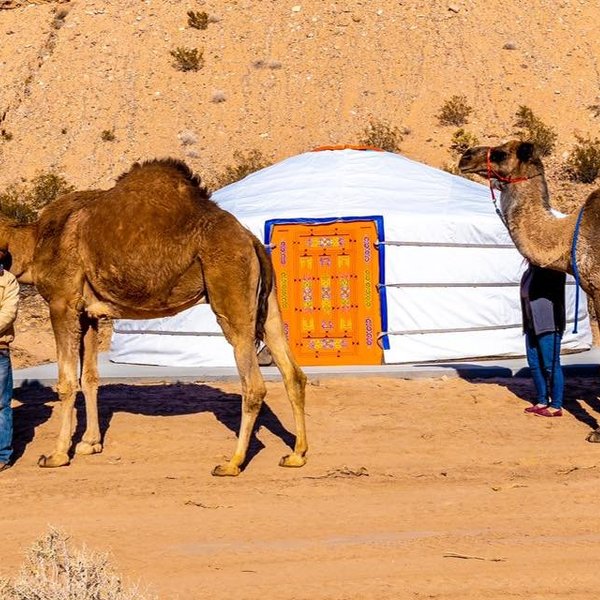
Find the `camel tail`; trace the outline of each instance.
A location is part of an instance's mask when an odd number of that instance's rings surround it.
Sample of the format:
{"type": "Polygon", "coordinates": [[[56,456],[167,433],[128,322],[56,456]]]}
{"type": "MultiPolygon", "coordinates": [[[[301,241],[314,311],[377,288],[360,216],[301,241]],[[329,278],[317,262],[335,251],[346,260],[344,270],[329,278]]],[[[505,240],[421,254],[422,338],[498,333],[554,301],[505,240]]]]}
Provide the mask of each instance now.
{"type": "Polygon", "coordinates": [[[255,338],[257,343],[264,339],[265,323],[267,318],[269,297],[274,284],[274,272],[270,256],[262,243],[254,236],[253,241],[256,254],[260,264],[260,281],[257,293],[257,303],[256,326],[255,338]]]}

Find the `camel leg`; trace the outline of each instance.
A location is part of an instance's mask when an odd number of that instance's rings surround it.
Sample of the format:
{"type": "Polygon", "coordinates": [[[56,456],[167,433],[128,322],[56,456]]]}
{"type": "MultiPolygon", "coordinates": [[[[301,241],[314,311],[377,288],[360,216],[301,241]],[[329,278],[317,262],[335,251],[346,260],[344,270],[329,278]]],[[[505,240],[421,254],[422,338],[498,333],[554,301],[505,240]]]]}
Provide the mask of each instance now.
{"type": "Polygon", "coordinates": [[[74,421],[74,406],[78,387],[77,380],[78,352],[81,334],[79,316],[74,309],[63,303],[50,303],[50,315],[56,343],[58,367],[58,379],[57,390],[61,405],[61,425],[58,440],[54,451],[48,456],[42,455],[37,462],[40,467],[56,467],[68,465],[70,461],[68,453],[71,445],[74,421]]]}
{"type": "Polygon", "coordinates": [[[222,327],[226,337],[233,347],[237,368],[240,376],[242,388],[242,408],[241,421],[235,453],[228,463],[217,465],[211,473],[216,476],[237,476],[245,459],[251,435],[266,392],[265,384],[259,368],[254,341],[254,323],[250,324],[242,328],[236,327],[226,318],[218,314],[218,320],[222,327]]]}
{"type": "MultiPolygon", "coordinates": [[[[596,293],[593,298],[593,302],[595,311],[596,320],[600,327],[600,293],[596,293]]],[[[593,443],[600,443],[600,427],[595,430],[589,433],[586,440],[593,443]]]]}
{"type": "Polygon", "coordinates": [[[306,462],[306,453],[308,449],[305,421],[305,394],[306,376],[297,364],[292,354],[285,334],[277,300],[275,288],[273,289],[269,298],[268,316],[265,325],[265,342],[271,353],[276,365],[281,373],[289,400],[292,406],[296,430],[296,440],[293,453],[281,458],[279,465],[285,467],[302,467],[306,462]]]}
{"type": "Polygon", "coordinates": [[[77,445],[75,450],[76,454],[87,455],[98,453],[102,451],[101,437],[98,417],[97,398],[99,379],[97,360],[98,344],[98,320],[82,315],[82,335],[81,358],[82,371],[81,378],[81,387],[85,398],[86,414],[86,429],[81,441],[77,445]]]}

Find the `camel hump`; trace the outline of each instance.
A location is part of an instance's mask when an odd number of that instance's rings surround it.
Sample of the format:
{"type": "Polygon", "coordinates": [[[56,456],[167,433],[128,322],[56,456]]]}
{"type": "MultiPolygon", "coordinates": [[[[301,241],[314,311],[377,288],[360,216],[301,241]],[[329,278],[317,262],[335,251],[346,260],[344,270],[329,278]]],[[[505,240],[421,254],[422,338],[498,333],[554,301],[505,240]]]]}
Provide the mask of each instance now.
{"type": "Polygon", "coordinates": [[[203,196],[207,199],[211,197],[207,189],[202,184],[201,177],[197,174],[183,161],[173,158],[163,158],[134,163],[128,171],[120,175],[116,181],[116,185],[132,181],[146,180],[150,181],[156,178],[164,179],[170,176],[176,180],[179,184],[184,183],[201,191],[203,196]]]}

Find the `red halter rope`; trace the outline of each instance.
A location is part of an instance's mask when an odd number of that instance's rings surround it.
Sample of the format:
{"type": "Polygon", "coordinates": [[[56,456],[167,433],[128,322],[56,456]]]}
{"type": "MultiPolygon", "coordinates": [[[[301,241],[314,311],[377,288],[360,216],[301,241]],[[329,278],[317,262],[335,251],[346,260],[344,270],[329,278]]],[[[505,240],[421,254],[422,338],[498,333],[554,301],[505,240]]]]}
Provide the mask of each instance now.
{"type": "Polygon", "coordinates": [[[487,153],[486,159],[487,169],[487,175],[491,192],[492,200],[496,203],[492,179],[496,179],[503,182],[510,183],[516,183],[525,181],[529,179],[529,177],[516,177],[518,178],[504,177],[502,176],[492,169],[490,157],[493,149],[492,147],[489,147],[487,153]]]}

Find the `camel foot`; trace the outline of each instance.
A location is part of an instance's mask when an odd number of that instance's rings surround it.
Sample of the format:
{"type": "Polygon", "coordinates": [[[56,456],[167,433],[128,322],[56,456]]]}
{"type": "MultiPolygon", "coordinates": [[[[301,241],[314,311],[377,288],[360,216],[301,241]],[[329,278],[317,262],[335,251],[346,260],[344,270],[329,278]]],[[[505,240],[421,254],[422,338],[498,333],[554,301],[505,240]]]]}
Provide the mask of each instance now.
{"type": "Polygon", "coordinates": [[[240,472],[240,468],[238,466],[229,463],[222,465],[217,465],[212,471],[212,475],[215,476],[222,477],[229,476],[233,477],[238,476],[240,472]]]}
{"type": "Polygon", "coordinates": [[[94,454],[101,453],[103,448],[101,443],[94,443],[94,444],[84,441],[80,441],[76,446],[75,450],[76,454],[85,455],[90,455],[94,454]]]}
{"type": "Polygon", "coordinates": [[[296,468],[304,466],[306,463],[306,457],[295,453],[288,455],[281,458],[280,463],[279,461],[279,466],[284,467],[289,467],[296,468]]]}
{"type": "Polygon", "coordinates": [[[600,429],[598,429],[591,432],[588,435],[586,439],[588,442],[595,443],[600,443],[600,429]]]}
{"type": "Polygon", "coordinates": [[[42,455],[38,460],[38,466],[45,468],[53,468],[58,467],[65,466],[69,465],[70,461],[69,457],[66,453],[60,452],[55,452],[48,456],[42,455]]]}

